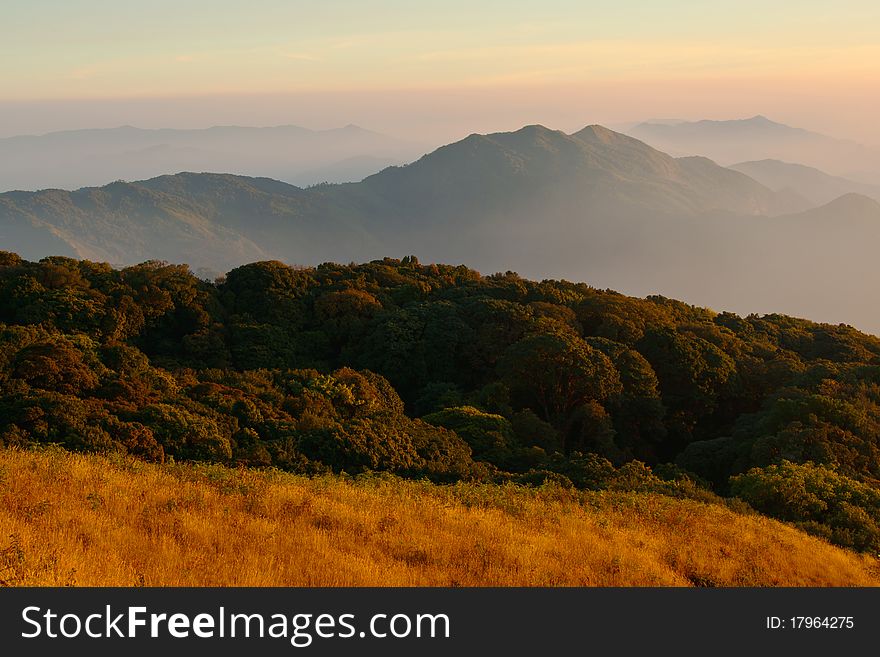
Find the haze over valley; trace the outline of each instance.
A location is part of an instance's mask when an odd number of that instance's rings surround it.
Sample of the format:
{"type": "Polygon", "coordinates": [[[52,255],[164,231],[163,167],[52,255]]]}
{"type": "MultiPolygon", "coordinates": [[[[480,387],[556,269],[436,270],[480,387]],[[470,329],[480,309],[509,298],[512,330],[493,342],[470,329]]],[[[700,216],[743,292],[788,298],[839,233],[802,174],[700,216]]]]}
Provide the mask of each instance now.
{"type": "Polygon", "coordinates": [[[244,175],[269,177],[302,186],[318,183],[356,181],[389,165],[408,162],[427,151],[427,146],[387,136],[352,125],[330,130],[312,130],[292,125],[265,127],[220,126],[197,130],[163,129],[150,130],[127,126],[106,129],[74,130],[0,139],[0,190],[34,190],[50,188],[76,189],[87,186],[100,186],[114,180],[138,180],[181,171],[219,171],[244,175]]]}

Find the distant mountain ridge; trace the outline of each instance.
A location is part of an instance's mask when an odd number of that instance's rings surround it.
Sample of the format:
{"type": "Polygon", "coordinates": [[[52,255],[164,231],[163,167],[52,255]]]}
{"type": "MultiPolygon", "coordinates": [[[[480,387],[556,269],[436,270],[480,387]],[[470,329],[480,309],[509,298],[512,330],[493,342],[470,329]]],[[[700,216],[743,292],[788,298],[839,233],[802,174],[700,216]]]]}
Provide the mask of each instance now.
{"type": "Polygon", "coordinates": [[[799,163],[838,175],[880,185],[880,147],[872,147],[775,122],[760,114],[751,118],[719,121],[712,120],[654,123],[649,122],[638,124],[627,129],[626,133],[672,155],[705,155],[724,165],[731,165],[739,162],[772,159],[799,163]]]}
{"type": "Polygon", "coordinates": [[[128,126],[115,128],[63,131],[37,136],[22,136],[0,139],[0,190],[62,188],[72,189],[103,184],[113,179],[136,180],[184,170],[232,172],[242,175],[270,177],[301,185],[358,180],[387,166],[412,160],[425,152],[428,147],[383,135],[351,124],[340,129],[312,130],[292,125],[269,127],[218,126],[204,129],[145,129],[128,126]]]}
{"type": "Polygon", "coordinates": [[[827,174],[814,167],[768,159],[759,161],[743,162],[728,167],[745,174],[768,187],[777,191],[788,189],[793,191],[817,205],[825,204],[845,194],[856,193],[880,200],[880,185],[871,185],[827,174]]]}
{"type": "Polygon", "coordinates": [[[475,134],[439,149],[406,166],[389,168],[358,183],[303,189],[275,180],[219,174],[184,173],[73,191],[47,190],[35,193],[14,192],[0,195],[0,222],[34,234],[19,250],[29,258],[47,254],[44,247],[62,240],[68,245],[66,252],[80,257],[126,264],[154,257],[221,270],[268,255],[298,262],[312,262],[314,258],[343,259],[382,254],[382,249],[423,250],[426,236],[445,253],[457,252],[455,227],[477,237],[502,230],[512,234],[534,229],[534,217],[551,214],[557,226],[575,220],[582,224],[608,221],[615,217],[635,220],[644,215],[688,216],[718,210],[750,215],[779,214],[808,206],[772,191],[742,174],[720,167],[703,158],[674,159],[634,139],[594,125],[571,135],[535,125],[511,133],[475,134]],[[36,235],[43,232],[45,244],[36,235]]]}

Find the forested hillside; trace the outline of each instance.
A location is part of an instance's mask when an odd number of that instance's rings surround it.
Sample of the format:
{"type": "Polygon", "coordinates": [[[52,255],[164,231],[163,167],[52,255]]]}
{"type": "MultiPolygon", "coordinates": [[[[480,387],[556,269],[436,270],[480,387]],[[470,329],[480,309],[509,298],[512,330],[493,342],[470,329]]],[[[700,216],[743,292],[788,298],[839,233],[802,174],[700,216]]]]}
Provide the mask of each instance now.
{"type": "Polygon", "coordinates": [[[280,468],[300,473],[383,471],[435,480],[553,482],[578,488],[650,491],[700,499],[736,496],[758,509],[849,547],[880,550],[880,449],[880,340],[845,326],[823,325],[779,315],[738,317],[659,297],[640,299],[565,281],[527,281],[512,273],[485,277],[463,266],[421,265],[413,258],[301,269],[270,261],[241,266],[214,283],[198,279],[186,267],[153,262],[118,270],[103,264],[57,257],[34,263],[7,252],[0,255],[0,441],[9,447],[53,442],[75,450],[130,453],[150,460],[195,460],[280,468]]]}

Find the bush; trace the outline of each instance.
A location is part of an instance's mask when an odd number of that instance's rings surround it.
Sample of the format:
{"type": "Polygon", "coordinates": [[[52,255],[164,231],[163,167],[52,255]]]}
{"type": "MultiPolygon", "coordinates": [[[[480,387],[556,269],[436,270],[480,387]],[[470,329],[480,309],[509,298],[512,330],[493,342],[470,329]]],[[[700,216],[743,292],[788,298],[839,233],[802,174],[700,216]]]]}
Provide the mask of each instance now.
{"type": "Polygon", "coordinates": [[[820,536],[828,537],[837,544],[861,550],[880,551],[880,491],[867,484],[844,476],[829,467],[810,463],[798,464],[785,461],[780,464],[751,470],[730,480],[732,494],[742,499],[758,511],[777,518],[793,522],[802,528],[820,536]]]}
{"type": "Polygon", "coordinates": [[[427,415],[422,418],[427,423],[454,431],[471,446],[475,459],[497,463],[501,462],[512,447],[513,432],[510,422],[502,416],[483,412],[471,406],[463,406],[447,409],[427,415]]]}

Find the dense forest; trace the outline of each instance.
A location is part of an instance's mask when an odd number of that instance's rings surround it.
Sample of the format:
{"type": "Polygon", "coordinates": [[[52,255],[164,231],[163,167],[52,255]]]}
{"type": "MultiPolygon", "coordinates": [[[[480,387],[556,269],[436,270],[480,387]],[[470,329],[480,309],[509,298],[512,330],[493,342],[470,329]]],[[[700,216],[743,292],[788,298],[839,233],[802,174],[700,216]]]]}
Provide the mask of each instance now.
{"type": "Polygon", "coordinates": [[[413,257],[302,269],[270,261],[240,266],[214,282],[199,279],[185,266],[154,262],[123,268],[59,257],[29,263],[12,253],[0,252],[0,444],[15,446],[56,443],[74,451],[124,451],[150,460],[195,460],[276,468],[305,473],[383,471],[441,482],[461,480],[504,481],[595,489],[651,490],[700,499],[730,497],[847,547],[880,551],[880,339],[846,326],[824,325],[780,315],[739,317],[660,297],[636,298],[565,281],[528,281],[513,273],[484,276],[464,266],[422,265],[413,257]]]}

